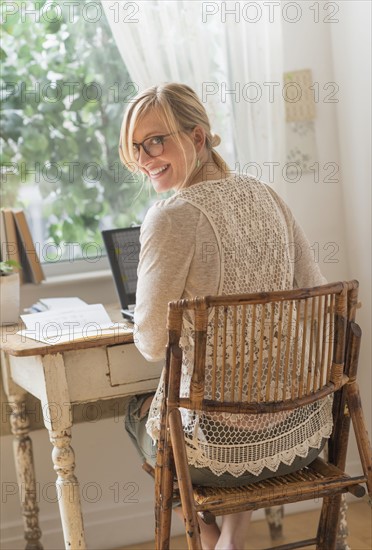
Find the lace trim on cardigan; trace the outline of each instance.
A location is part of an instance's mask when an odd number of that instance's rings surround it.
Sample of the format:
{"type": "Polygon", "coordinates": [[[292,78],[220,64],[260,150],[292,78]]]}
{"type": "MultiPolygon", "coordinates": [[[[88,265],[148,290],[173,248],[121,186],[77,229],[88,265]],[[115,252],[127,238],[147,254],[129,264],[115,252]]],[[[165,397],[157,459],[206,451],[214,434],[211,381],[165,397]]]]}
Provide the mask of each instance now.
{"type": "MultiPolygon", "coordinates": [[[[259,431],[240,430],[217,421],[219,432],[210,430],[212,424],[211,419],[205,420],[197,414],[193,423],[188,423],[185,439],[189,463],[197,467],[209,467],[217,476],[227,472],[236,477],[248,473],[259,476],[265,467],[275,473],[281,463],[291,465],[297,456],[307,457],[310,447],[320,448],[323,438],[328,438],[332,430],[331,414],[332,408],[332,398],[328,397],[320,402],[296,410],[285,422],[285,432],[280,433],[280,425],[274,425],[270,428],[259,431]],[[288,445],[289,439],[294,446],[288,445]]],[[[255,420],[252,414],[252,423],[255,420]]]]}

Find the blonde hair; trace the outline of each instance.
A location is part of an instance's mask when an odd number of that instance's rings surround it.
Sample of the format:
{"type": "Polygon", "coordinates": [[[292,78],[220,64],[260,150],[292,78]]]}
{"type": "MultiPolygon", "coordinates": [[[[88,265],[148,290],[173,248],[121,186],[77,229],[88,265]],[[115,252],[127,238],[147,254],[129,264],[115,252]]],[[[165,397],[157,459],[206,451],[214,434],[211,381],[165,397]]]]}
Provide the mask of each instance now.
{"type": "MultiPolygon", "coordinates": [[[[205,109],[195,92],[187,85],[176,83],[168,83],[151,87],[141,92],[132,99],[124,114],[120,135],[119,154],[121,160],[128,170],[135,171],[138,164],[134,157],[133,144],[133,135],[139,118],[151,109],[155,109],[160,119],[165,125],[169,133],[174,133],[176,140],[181,148],[186,160],[186,154],[179,135],[180,131],[191,131],[198,125],[204,129],[206,138],[205,145],[208,151],[210,151],[214,162],[223,173],[228,173],[229,169],[223,158],[213,149],[221,143],[220,137],[216,134],[212,134],[209,119],[205,109]]],[[[188,179],[190,173],[185,176],[184,185],[188,179]]]]}

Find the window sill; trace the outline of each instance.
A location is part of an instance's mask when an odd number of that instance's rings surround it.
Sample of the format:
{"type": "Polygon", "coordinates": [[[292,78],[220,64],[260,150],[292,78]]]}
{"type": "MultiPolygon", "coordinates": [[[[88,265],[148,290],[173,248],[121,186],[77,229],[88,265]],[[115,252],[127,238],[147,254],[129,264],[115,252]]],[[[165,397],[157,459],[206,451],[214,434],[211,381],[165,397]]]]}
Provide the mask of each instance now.
{"type": "Polygon", "coordinates": [[[100,270],[86,273],[82,273],[68,274],[56,276],[49,276],[43,281],[39,284],[30,283],[26,283],[22,285],[22,289],[40,288],[40,289],[53,286],[66,285],[70,284],[74,284],[85,281],[92,281],[107,280],[112,279],[112,274],[111,270],[100,270]]]}
{"type": "Polygon", "coordinates": [[[86,273],[73,273],[50,276],[39,284],[28,283],[21,286],[21,308],[29,308],[32,304],[37,302],[41,298],[71,296],[77,296],[88,303],[114,303],[117,299],[114,283],[111,270],[99,270],[86,273]]]}
{"type": "MultiPolygon", "coordinates": [[[[106,269],[104,270],[100,270],[82,273],[64,274],[65,275],[51,276],[47,277],[47,279],[41,282],[40,286],[43,287],[57,286],[62,285],[75,284],[81,282],[105,280],[112,279],[112,273],[110,269],[106,269]]],[[[32,286],[30,285],[23,285],[26,286],[32,286]]]]}

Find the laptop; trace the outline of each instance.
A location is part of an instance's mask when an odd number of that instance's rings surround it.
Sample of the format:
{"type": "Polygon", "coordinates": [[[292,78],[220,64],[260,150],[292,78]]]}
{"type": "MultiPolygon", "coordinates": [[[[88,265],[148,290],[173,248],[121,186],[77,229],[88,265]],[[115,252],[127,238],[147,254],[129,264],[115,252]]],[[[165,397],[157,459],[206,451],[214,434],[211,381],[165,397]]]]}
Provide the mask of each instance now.
{"type": "Polygon", "coordinates": [[[140,226],[133,227],[107,230],[101,232],[109,260],[112,272],[121,307],[122,316],[132,322],[134,321],[134,313],[137,283],[137,269],[139,261],[140,243],[139,239],[140,233],[140,226]]]}

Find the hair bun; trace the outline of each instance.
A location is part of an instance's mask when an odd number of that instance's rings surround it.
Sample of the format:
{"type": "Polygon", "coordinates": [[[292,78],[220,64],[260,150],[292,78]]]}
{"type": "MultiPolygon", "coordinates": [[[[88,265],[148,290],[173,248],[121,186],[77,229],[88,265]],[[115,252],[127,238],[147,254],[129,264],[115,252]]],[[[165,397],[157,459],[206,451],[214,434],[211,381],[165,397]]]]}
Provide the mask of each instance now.
{"type": "Polygon", "coordinates": [[[212,137],[211,144],[213,148],[218,146],[221,142],[221,139],[219,135],[217,134],[212,134],[212,137]]]}

